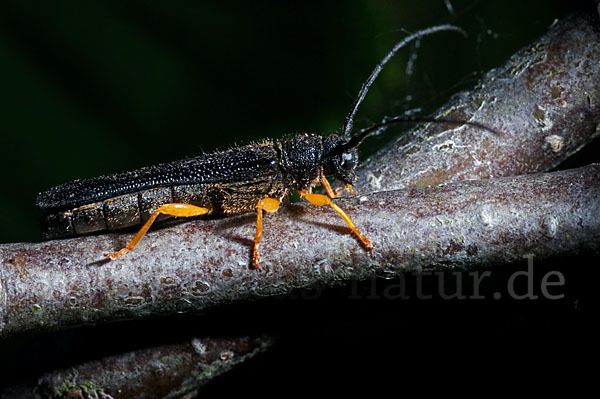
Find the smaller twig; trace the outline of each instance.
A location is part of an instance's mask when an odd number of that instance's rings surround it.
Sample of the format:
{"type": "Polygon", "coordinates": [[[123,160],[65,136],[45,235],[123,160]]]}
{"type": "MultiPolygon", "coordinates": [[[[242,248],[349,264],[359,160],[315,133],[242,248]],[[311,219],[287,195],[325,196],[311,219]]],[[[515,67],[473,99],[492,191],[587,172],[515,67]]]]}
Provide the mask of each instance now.
{"type": "Polygon", "coordinates": [[[2,398],[10,399],[34,397],[44,399],[77,398],[84,399],[99,398],[103,399],[118,398],[192,398],[197,389],[212,379],[267,348],[270,344],[270,340],[263,338],[239,337],[228,339],[207,337],[194,339],[186,343],[165,345],[108,357],[97,361],[93,361],[65,370],[56,371],[42,376],[35,387],[21,386],[10,388],[0,394],[2,398]]]}

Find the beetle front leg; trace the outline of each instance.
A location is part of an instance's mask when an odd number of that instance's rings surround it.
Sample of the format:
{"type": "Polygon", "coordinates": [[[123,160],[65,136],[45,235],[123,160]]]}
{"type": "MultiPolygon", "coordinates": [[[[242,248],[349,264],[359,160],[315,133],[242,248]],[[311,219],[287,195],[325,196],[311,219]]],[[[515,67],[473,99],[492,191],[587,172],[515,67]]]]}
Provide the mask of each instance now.
{"type": "Polygon", "coordinates": [[[348,225],[351,230],[361,241],[368,250],[372,250],[373,246],[369,239],[362,233],[352,221],[348,215],[327,196],[322,194],[314,194],[302,191],[300,193],[302,197],[309,201],[311,204],[319,206],[328,205],[332,207],[344,220],[348,225]]]}
{"type": "MultiPolygon", "coordinates": [[[[322,176],[320,181],[324,188],[326,192],[328,197],[333,199],[341,196],[341,187],[339,187],[334,190],[331,186],[329,182],[326,177],[322,176]]],[[[351,194],[355,196],[356,196],[356,193],[353,188],[351,184],[347,183],[344,183],[343,186],[346,191],[351,194]]]]}

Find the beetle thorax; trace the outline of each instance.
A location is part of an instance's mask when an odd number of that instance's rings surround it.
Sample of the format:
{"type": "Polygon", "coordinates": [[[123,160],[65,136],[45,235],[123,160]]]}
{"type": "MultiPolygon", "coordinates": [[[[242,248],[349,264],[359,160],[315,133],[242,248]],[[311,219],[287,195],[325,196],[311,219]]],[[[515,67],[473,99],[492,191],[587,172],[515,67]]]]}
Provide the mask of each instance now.
{"type": "Polygon", "coordinates": [[[281,159],[280,163],[287,180],[290,187],[296,190],[306,190],[317,184],[322,174],[323,140],[320,136],[305,134],[299,134],[280,143],[281,159]]]}

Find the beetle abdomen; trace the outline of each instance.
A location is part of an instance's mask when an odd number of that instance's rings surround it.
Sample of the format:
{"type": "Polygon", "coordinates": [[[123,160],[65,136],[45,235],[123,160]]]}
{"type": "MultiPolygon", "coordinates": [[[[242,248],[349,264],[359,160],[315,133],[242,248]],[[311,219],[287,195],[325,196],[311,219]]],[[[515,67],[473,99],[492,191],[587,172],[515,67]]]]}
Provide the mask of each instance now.
{"type": "Polygon", "coordinates": [[[43,235],[44,239],[60,238],[75,235],[80,235],[108,230],[116,230],[141,224],[148,219],[157,208],[164,204],[176,202],[183,202],[212,209],[210,202],[206,196],[206,185],[181,185],[175,186],[151,189],[94,202],[65,210],[58,210],[50,213],[43,219],[43,235]]]}

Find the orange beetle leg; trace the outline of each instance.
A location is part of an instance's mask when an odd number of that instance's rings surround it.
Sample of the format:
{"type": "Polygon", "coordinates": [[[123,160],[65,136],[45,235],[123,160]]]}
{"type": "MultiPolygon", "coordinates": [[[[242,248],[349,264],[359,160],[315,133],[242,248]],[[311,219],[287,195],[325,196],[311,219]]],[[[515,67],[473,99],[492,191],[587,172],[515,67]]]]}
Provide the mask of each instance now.
{"type": "Polygon", "coordinates": [[[304,192],[300,192],[301,196],[307,200],[312,204],[318,206],[328,205],[332,207],[344,220],[348,225],[351,230],[361,241],[368,250],[372,250],[373,246],[368,238],[361,232],[359,230],[346,213],[339,207],[327,196],[320,194],[312,194],[304,192]]]}
{"type": "Polygon", "coordinates": [[[357,195],[352,185],[348,183],[344,183],[343,185],[346,191],[351,194],[355,196],[357,195]]]}
{"type": "MultiPolygon", "coordinates": [[[[328,196],[333,199],[333,198],[337,198],[341,196],[341,192],[342,188],[340,187],[339,187],[334,190],[332,188],[329,182],[325,177],[321,177],[321,183],[325,189],[328,196]]],[[[351,184],[345,183],[344,182],[343,186],[346,191],[351,194],[355,196],[356,196],[356,193],[351,184]]]]}
{"type": "Polygon", "coordinates": [[[147,232],[152,224],[160,214],[169,215],[179,217],[189,217],[202,215],[208,213],[209,209],[188,204],[180,203],[171,203],[169,204],[165,204],[156,209],[142,227],[126,245],[127,246],[116,252],[106,254],[104,255],[112,260],[115,260],[133,249],[147,232]]]}
{"type": "Polygon", "coordinates": [[[329,182],[326,177],[322,176],[320,180],[327,194],[330,198],[337,198],[339,197],[341,193],[339,187],[335,190],[333,190],[329,182]]]}
{"type": "Polygon", "coordinates": [[[260,259],[259,252],[259,246],[262,236],[263,227],[262,224],[262,214],[263,210],[269,212],[273,212],[277,211],[280,203],[279,199],[269,198],[265,198],[258,202],[257,209],[257,218],[256,233],[254,241],[252,263],[254,268],[258,268],[260,259]]]}

